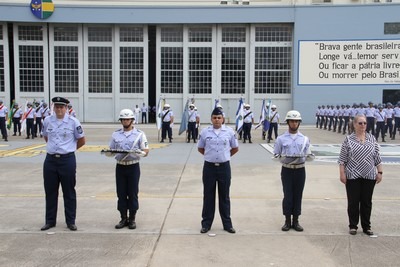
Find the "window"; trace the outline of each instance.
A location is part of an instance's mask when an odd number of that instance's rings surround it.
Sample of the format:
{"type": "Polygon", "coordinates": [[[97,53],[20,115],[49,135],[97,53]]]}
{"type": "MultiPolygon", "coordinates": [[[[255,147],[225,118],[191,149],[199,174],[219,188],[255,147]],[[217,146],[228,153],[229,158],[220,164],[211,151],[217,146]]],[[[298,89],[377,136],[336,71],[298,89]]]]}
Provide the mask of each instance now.
{"type": "Polygon", "coordinates": [[[144,89],[144,76],[143,65],[144,61],[143,48],[141,47],[120,47],[120,93],[143,93],[144,89]]]}
{"type": "Polygon", "coordinates": [[[384,34],[400,34],[400,22],[396,23],[384,23],[384,34]]]}
{"type": "Polygon", "coordinates": [[[120,42],[143,42],[143,28],[141,27],[120,27],[120,42]]]}
{"type": "Polygon", "coordinates": [[[54,27],[54,41],[74,42],[77,42],[78,40],[78,28],[75,26],[65,26],[61,27],[54,27]]]}
{"type": "Polygon", "coordinates": [[[54,66],[55,92],[64,92],[62,93],[71,92],[75,93],[79,92],[79,64],[78,47],[72,46],[54,46],[54,66]]]}
{"type": "Polygon", "coordinates": [[[246,42],[246,29],[245,27],[237,26],[238,27],[234,26],[230,27],[224,27],[222,30],[222,42],[246,42]]]}
{"type": "Polygon", "coordinates": [[[212,47],[190,47],[189,50],[189,94],[210,94],[212,90],[212,47]]]}
{"type": "Polygon", "coordinates": [[[112,37],[112,28],[107,26],[102,27],[98,26],[96,27],[89,27],[88,30],[88,41],[91,42],[112,42],[113,38],[112,37]]]}
{"type": "Polygon", "coordinates": [[[161,42],[182,42],[183,40],[183,30],[181,26],[175,27],[177,26],[172,26],[168,27],[162,27],[161,30],[161,42]]]}
{"type": "Polygon", "coordinates": [[[189,42],[212,42],[212,28],[210,27],[190,27],[189,30],[189,42]]]}
{"type": "Polygon", "coordinates": [[[89,93],[112,93],[112,47],[88,47],[88,59],[89,89],[89,93]]]}
{"type": "MultiPolygon", "coordinates": [[[[4,92],[5,90],[5,80],[4,71],[5,73],[4,66],[4,46],[2,45],[0,45],[0,92],[4,92]]],[[[0,28],[1,30],[1,26],[0,28]]]]}
{"type": "Polygon", "coordinates": [[[290,26],[261,26],[256,28],[255,33],[255,38],[256,42],[255,47],[255,56],[254,90],[255,94],[291,94],[292,66],[292,31],[290,26]]]}
{"type": "Polygon", "coordinates": [[[161,50],[161,93],[176,93],[180,94],[183,93],[183,47],[162,47],[161,50]]]}
{"type": "Polygon", "coordinates": [[[243,94],[245,91],[245,82],[246,74],[245,76],[246,62],[246,49],[243,47],[223,47],[221,55],[221,93],[226,94],[243,94]]]}
{"type": "Polygon", "coordinates": [[[44,92],[44,85],[43,78],[44,80],[43,71],[43,46],[35,46],[19,46],[19,73],[20,81],[19,88],[21,92],[44,92]]]}
{"type": "Polygon", "coordinates": [[[42,26],[27,26],[21,25],[19,26],[18,27],[18,39],[24,41],[42,41],[43,39],[43,37],[42,26]]]}

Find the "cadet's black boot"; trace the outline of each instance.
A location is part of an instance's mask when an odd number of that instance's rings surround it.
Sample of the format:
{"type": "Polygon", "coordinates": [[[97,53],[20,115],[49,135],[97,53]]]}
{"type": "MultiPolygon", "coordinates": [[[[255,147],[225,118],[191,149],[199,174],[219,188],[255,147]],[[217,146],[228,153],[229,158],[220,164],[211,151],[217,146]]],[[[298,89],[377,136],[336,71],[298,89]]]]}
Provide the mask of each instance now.
{"type": "Polygon", "coordinates": [[[128,221],[128,228],[131,229],[136,229],[136,225],[135,220],[136,211],[134,211],[130,213],[128,221]]]}
{"type": "Polygon", "coordinates": [[[252,143],[251,138],[249,138],[249,143],[252,143]]]}
{"type": "Polygon", "coordinates": [[[291,217],[290,215],[288,216],[284,216],[286,217],[285,222],[281,229],[283,231],[289,231],[291,227],[291,217]]]}
{"type": "Polygon", "coordinates": [[[116,225],[115,226],[116,229],[120,229],[126,226],[128,226],[128,221],[127,217],[126,212],[121,212],[121,221],[116,225]]]}
{"type": "Polygon", "coordinates": [[[301,227],[298,220],[298,216],[293,216],[293,219],[292,228],[295,229],[295,230],[300,232],[304,230],[302,226],[301,227]]]}

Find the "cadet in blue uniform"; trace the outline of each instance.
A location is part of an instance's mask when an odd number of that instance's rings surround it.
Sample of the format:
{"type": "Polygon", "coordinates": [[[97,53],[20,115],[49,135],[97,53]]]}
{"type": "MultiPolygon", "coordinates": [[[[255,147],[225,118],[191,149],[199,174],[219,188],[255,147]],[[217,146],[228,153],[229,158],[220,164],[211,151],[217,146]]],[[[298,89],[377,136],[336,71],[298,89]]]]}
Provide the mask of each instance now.
{"type": "Polygon", "coordinates": [[[238,141],[232,128],[223,125],[223,113],[219,108],[215,108],[212,113],[211,118],[212,125],[202,130],[199,138],[198,147],[198,151],[204,155],[204,162],[202,178],[203,182],[203,200],[202,223],[201,233],[207,233],[211,228],[213,222],[215,211],[216,186],[218,186],[219,207],[219,211],[222,221],[224,230],[230,233],[236,232],[232,225],[230,214],[230,198],[229,193],[231,181],[230,157],[238,152],[238,141]]]}
{"type": "Polygon", "coordinates": [[[17,130],[19,134],[20,137],[21,135],[21,119],[23,116],[23,112],[21,108],[20,109],[18,103],[14,103],[14,106],[12,114],[13,114],[12,120],[14,127],[14,132],[13,136],[16,136],[17,130]]]}
{"type": "MultiPolygon", "coordinates": [[[[120,229],[126,226],[130,229],[136,229],[136,224],[135,220],[137,211],[139,208],[138,197],[140,173],[139,159],[148,155],[149,149],[147,139],[145,133],[133,127],[135,116],[131,109],[124,109],[120,111],[119,119],[123,127],[123,128],[113,133],[109,146],[111,149],[134,150],[134,153],[118,153],[114,156],[117,161],[116,168],[116,188],[118,199],[117,208],[119,211],[121,216],[121,220],[115,227],[116,229],[120,229]],[[129,219],[127,213],[129,209],[129,219]]],[[[112,154],[108,154],[108,156],[112,156],[112,154]]]]}
{"type": "Polygon", "coordinates": [[[199,122],[199,118],[197,114],[197,111],[193,110],[195,109],[195,105],[191,103],[189,106],[188,117],[188,122],[187,139],[187,143],[189,143],[192,138],[193,140],[193,142],[196,143],[197,136],[196,132],[196,128],[198,127],[199,122]]]}
{"type": "Polygon", "coordinates": [[[173,112],[172,111],[169,104],[165,104],[163,107],[163,111],[161,112],[162,126],[162,138],[160,142],[163,143],[166,138],[168,132],[169,143],[170,142],[171,143],[173,138],[172,137],[172,128],[174,120],[173,112]]]}
{"type": "Polygon", "coordinates": [[[288,231],[291,227],[298,231],[303,231],[303,227],[299,223],[298,218],[301,212],[302,195],[306,179],[305,164],[305,160],[311,160],[315,157],[311,154],[310,147],[310,143],[309,139],[298,131],[302,119],[300,114],[298,111],[292,110],[287,113],[285,121],[288,123],[288,130],[277,138],[274,147],[274,154],[275,158],[279,159],[282,164],[281,175],[284,196],[282,205],[283,207],[283,214],[286,218],[283,226],[282,227],[282,231],[288,231]],[[293,221],[291,221],[291,217],[293,214],[293,221]]]}
{"type": "Polygon", "coordinates": [[[69,101],[61,97],[54,97],[52,100],[54,104],[54,114],[45,118],[42,129],[42,134],[47,144],[47,153],[43,168],[44,186],[46,197],[46,213],[45,224],[41,229],[42,231],[55,227],[56,223],[58,203],[59,185],[61,184],[63,194],[66,225],[72,231],[78,230],[75,224],[76,214],[76,193],[75,189],[76,179],[76,160],[74,152],[85,144],[85,136],[80,122],[75,118],[66,114],[69,101]]]}
{"type": "Polygon", "coordinates": [[[8,141],[7,137],[8,137],[6,125],[8,118],[8,109],[7,107],[3,105],[3,101],[1,99],[0,101],[0,128],[2,136],[2,139],[3,137],[4,141],[8,141]]]}

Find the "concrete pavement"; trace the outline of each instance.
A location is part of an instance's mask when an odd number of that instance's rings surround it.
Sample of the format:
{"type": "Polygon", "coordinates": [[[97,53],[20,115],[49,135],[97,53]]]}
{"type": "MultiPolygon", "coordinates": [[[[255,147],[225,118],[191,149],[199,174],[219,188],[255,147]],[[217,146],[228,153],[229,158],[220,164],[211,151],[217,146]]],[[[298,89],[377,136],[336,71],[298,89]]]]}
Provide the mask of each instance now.
{"type": "MultiPolygon", "coordinates": [[[[42,167],[45,155],[44,141],[40,139],[26,140],[19,137],[9,137],[10,142],[0,142],[0,266],[147,266],[152,267],[201,266],[398,266],[400,238],[400,186],[398,161],[400,156],[399,140],[388,141],[382,149],[390,157],[384,167],[383,182],[376,186],[373,200],[372,227],[378,237],[372,238],[359,232],[356,236],[348,235],[345,188],[339,181],[338,167],[334,159],[343,139],[343,135],[301,125],[300,130],[309,137],[318,154],[317,160],[306,165],[307,178],[303,200],[303,209],[300,223],[305,228],[305,232],[284,232],[280,230],[284,220],[281,209],[282,193],[279,164],[272,161],[267,145],[260,139],[261,131],[253,131],[253,144],[240,144],[239,152],[232,159],[232,184],[231,188],[232,220],[237,233],[232,235],[224,231],[217,211],[211,232],[214,236],[199,233],[201,227],[202,189],[201,175],[203,159],[195,144],[185,142],[185,137],[176,135],[180,125],[174,125],[174,139],[172,144],[160,144],[157,140],[158,133],[154,125],[136,125],[145,132],[152,148],[148,157],[141,160],[140,207],[137,217],[137,229],[114,229],[114,225],[119,221],[119,214],[116,208],[115,179],[115,160],[100,155],[99,150],[107,145],[112,132],[119,128],[119,124],[83,124],[88,144],[77,153],[77,190],[78,198],[77,221],[78,231],[72,232],[66,229],[61,189],[57,226],[45,232],[39,231],[44,222],[44,196],[42,174],[42,167]]],[[[280,133],[285,130],[286,126],[280,126],[280,133]]]]}

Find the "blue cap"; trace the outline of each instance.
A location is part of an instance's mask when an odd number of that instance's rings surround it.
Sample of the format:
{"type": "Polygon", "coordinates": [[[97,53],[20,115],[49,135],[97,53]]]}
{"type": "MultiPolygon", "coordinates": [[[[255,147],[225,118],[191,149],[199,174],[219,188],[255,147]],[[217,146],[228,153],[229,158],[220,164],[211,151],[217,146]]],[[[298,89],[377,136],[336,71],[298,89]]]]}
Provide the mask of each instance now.
{"type": "Polygon", "coordinates": [[[51,99],[53,100],[52,101],[54,104],[65,105],[69,104],[69,100],[65,98],[61,97],[55,97],[51,99]]]}
{"type": "Polygon", "coordinates": [[[219,108],[215,108],[212,112],[211,116],[212,115],[223,115],[223,113],[221,109],[219,108]]]}

